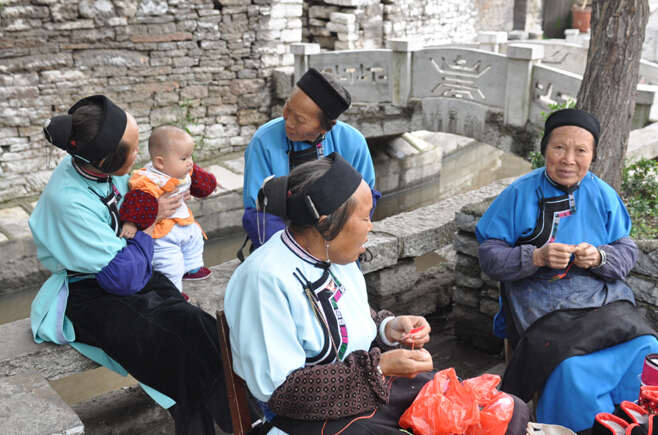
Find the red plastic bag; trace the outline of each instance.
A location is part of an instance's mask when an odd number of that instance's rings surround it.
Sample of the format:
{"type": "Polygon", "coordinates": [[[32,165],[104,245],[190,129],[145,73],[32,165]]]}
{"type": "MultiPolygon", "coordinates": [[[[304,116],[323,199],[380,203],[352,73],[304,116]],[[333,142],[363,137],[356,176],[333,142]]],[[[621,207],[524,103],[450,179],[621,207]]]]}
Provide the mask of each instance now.
{"type": "Polygon", "coordinates": [[[471,425],[467,428],[466,435],[502,435],[506,432],[508,424],[511,419],[513,413],[514,405],[513,399],[505,393],[497,391],[496,387],[500,382],[500,377],[496,375],[486,374],[478,377],[465,380],[463,383],[468,385],[475,393],[480,411],[480,420],[478,424],[471,425]]]}
{"type": "Polygon", "coordinates": [[[499,376],[485,374],[479,377],[460,382],[453,368],[450,368],[437,373],[434,378],[423,387],[413,403],[401,417],[399,424],[402,428],[412,429],[415,435],[454,435],[458,434],[475,435],[503,435],[512,416],[513,410],[513,399],[504,393],[498,392],[495,388],[501,380],[499,376]]]}

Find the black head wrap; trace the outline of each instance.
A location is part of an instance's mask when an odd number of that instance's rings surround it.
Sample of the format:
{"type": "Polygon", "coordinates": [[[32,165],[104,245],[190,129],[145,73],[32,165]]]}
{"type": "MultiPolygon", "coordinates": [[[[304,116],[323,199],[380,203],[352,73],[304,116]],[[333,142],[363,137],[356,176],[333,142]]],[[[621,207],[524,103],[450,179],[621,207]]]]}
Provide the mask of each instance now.
{"type": "Polygon", "coordinates": [[[125,132],[127,121],[127,113],[102,94],[81,99],[68,111],[68,115],[56,116],[46,121],[43,130],[45,138],[48,142],[72,155],[87,161],[92,162],[102,159],[112,152],[119,144],[125,132]],[[71,140],[71,136],[73,121],[73,116],[76,110],[83,106],[100,103],[102,110],[99,132],[91,141],[85,144],[76,143],[71,140]]]}
{"type": "Polygon", "coordinates": [[[574,126],[582,128],[590,132],[594,138],[594,159],[596,155],[596,150],[600,134],[600,125],[598,120],[592,115],[582,110],[576,109],[562,109],[551,114],[547,119],[545,123],[544,137],[541,142],[541,154],[545,155],[549,137],[551,132],[558,127],[567,126],[574,126]]]}
{"type": "MultiPolygon", "coordinates": [[[[330,119],[335,120],[346,110],[350,107],[350,102],[345,99],[327,80],[319,71],[314,68],[310,68],[299,80],[296,85],[306,93],[325,113],[330,119]]],[[[350,93],[345,90],[348,96],[350,93]]]]}
{"type": "MultiPolygon", "coordinates": [[[[361,174],[355,169],[341,156],[335,152],[326,157],[333,156],[334,162],[330,169],[323,175],[307,187],[299,192],[289,195],[288,186],[288,176],[265,179],[258,196],[260,209],[266,208],[267,212],[283,218],[287,217],[294,226],[304,226],[316,224],[322,216],[328,215],[334,212],[350,198],[358,188],[362,180],[361,174]]],[[[305,164],[313,164],[313,161],[305,164]]]]}

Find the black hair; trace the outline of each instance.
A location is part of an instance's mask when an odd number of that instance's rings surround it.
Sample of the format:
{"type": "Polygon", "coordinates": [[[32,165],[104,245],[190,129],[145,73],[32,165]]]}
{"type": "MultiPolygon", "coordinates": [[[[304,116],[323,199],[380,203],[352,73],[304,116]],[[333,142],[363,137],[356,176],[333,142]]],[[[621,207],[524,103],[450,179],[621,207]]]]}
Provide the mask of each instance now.
{"type": "MultiPolygon", "coordinates": [[[[349,92],[336,80],[334,76],[325,72],[321,72],[322,75],[337,92],[347,101],[348,105],[352,104],[351,103],[351,96],[349,92]]],[[[321,109],[319,109],[318,117],[320,122],[321,128],[327,132],[332,129],[334,124],[332,119],[321,109]]]]}
{"type": "MultiPolygon", "coordinates": [[[[103,112],[103,107],[99,104],[92,103],[81,107],[76,110],[73,115],[71,135],[71,140],[81,144],[86,144],[92,141],[96,136],[100,129],[103,112]]],[[[125,164],[130,152],[130,145],[124,141],[122,139],[112,152],[103,158],[94,162],[90,162],[94,167],[104,173],[109,174],[116,172],[125,164]]],[[[78,161],[85,162],[84,160],[74,156],[78,161]]]]}
{"type": "MultiPolygon", "coordinates": [[[[357,204],[357,200],[352,196],[336,210],[317,223],[304,226],[297,226],[287,221],[292,232],[300,232],[310,228],[315,227],[323,238],[328,241],[332,240],[336,238],[347,222],[349,218],[356,208],[357,204]]],[[[289,177],[288,188],[291,195],[298,193],[321,177],[330,169],[334,162],[333,156],[328,156],[322,159],[309,162],[297,166],[290,172],[289,177]]]]}

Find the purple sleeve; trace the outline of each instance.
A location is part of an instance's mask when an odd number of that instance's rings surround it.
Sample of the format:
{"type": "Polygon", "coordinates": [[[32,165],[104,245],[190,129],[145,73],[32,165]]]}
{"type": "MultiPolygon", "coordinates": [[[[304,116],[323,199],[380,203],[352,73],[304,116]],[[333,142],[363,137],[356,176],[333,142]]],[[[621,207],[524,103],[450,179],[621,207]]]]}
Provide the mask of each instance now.
{"type": "Polygon", "coordinates": [[[261,239],[264,243],[268,240],[277,232],[286,228],[285,220],[277,216],[259,211],[256,208],[246,207],[242,219],[242,223],[245,230],[255,248],[261,247],[261,239]]]}
{"type": "Polygon", "coordinates": [[[534,265],[532,260],[534,251],[536,247],[532,245],[523,245],[512,248],[506,242],[495,239],[488,239],[481,244],[478,250],[479,261],[483,272],[493,280],[507,282],[516,281],[530,276],[540,268],[534,265]]]}
{"type": "Polygon", "coordinates": [[[133,239],[127,240],[127,246],[116,254],[113,260],[98,273],[96,275],[96,279],[98,283],[106,292],[121,296],[125,296],[133,294],[141,290],[150,279],[152,272],[152,260],[154,249],[154,241],[152,237],[139,230],[133,239]]]}
{"type": "Polygon", "coordinates": [[[374,189],[371,189],[371,193],[373,202],[373,206],[370,214],[370,218],[372,218],[373,215],[378,201],[382,196],[381,192],[378,191],[374,189]]]}
{"type": "Polygon", "coordinates": [[[633,240],[628,237],[623,237],[608,245],[603,245],[596,247],[606,252],[606,262],[603,266],[596,268],[590,268],[591,271],[607,282],[612,282],[625,279],[634,266],[637,258],[638,250],[633,240]]]}

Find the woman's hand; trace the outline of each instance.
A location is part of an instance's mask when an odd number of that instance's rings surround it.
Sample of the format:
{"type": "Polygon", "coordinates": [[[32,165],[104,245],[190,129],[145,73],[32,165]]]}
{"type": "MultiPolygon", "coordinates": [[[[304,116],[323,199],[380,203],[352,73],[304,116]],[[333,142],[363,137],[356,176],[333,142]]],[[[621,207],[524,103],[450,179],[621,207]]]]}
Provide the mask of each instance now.
{"type": "Polygon", "coordinates": [[[410,378],[414,377],[419,373],[433,370],[433,365],[432,358],[429,352],[425,349],[410,350],[404,349],[398,349],[386,352],[381,355],[380,364],[380,368],[385,376],[398,376],[410,378]]]}
{"type": "MultiPolygon", "coordinates": [[[[156,223],[161,221],[173,215],[176,210],[181,204],[186,196],[178,194],[179,189],[177,188],[170,192],[166,193],[162,195],[158,198],[158,215],[156,221],[156,223]]],[[[189,191],[187,191],[188,197],[189,199],[189,191]]]]}
{"type": "Polygon", "coordinates": [[[394,318],[386,324],[384,332],[387,339],[391,342],[399,342],[407,347],[422,348],[424,344],[430,340],[429,334],[431,329],[425,318],[420,316],[399,316],[394,318]],[[420,330],[410,334],[412,330],[416,330],[421,327],[420,330]]]}
{"type": "Polygon", "coordinates": [[[598,266],[601,262],[601,255],[596,247],[587,243],[581,243],[576,246],[574,263],[579,267],[586,268],[598,266]]]}
{"type": "Polygon", "coordinates": [[[538,249],[533,252],[533,264],[540,267],[547,266],[556,269],[562,269],[568,266],[571,256],[576,250],[576,246],[559,243],[550,243],[538,249]]]}

